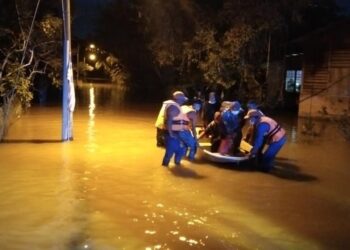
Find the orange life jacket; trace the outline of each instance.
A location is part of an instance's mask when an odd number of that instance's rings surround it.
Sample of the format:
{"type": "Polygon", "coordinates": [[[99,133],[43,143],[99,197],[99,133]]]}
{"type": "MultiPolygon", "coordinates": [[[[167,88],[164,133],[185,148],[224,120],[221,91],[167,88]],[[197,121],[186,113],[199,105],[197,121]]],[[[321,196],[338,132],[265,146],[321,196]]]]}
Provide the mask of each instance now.
{"type": "Polygon", "coordinates": [[[191,105],[182,105],[181,107],[182,111],[187,117],[190,122],[190,124],[189,126],[191,130],[195,129],[197,116],[196,111],[191,105]],[[195,127],[192,127],[193,126],[195,127]]]}
{"type": "Polygon", "coordinates": [[[166,129],[165,122],[166,124],[166,115],[167,109],[171,106],[175,106],[179,111],[178,115],[174,117],[172,122],[171,129],[172,131],[176,131],[189,130],[189,125],[190,123],[188,118],[186,114],[184,114],[179,104],[172,100],[169,100],[164,102],[156,120],[156,127],[159,128],[166,129]]]}
{"type": "Polygon", "coordinates": [[[267,143],[270,144],[274,142],[278,141],[283,137],[284,137],[286,133],[284,129],[274,120],[268,117],[264,116],[263,115],[260,119],[259,124],[262,123],[267,123],[269,126],[269,131],[265,134],[265,138],[267,143]]]}

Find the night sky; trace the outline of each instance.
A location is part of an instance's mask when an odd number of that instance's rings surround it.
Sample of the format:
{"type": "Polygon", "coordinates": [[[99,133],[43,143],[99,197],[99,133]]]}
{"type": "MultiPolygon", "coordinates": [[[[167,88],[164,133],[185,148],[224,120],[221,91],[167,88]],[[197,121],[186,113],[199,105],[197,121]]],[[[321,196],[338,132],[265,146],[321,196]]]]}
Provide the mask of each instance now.
{"type": "Polygon", "coordinates": [[[350,0],[336,0],[336,1],[339,6],[340,7],[345,9],[345,12],[350,13],[350,0]]]}
{"type": "Polygon", "coordinates": [[[93,33],[95,28],[95,21],[98,16],[99,11],[103,6],[105,4],[113,0],[72,0],[72,4],[74,5],[73,27],[73,34],[80,38],[86,38],[90,36],[88,35],[93,33]]]}
{"type": "MultiPolygon", "coordinates": [[[[87,38],[93,34],[95,27],[95,21],[98,16],[99,11],[105,4],[115,0],[72,0],[72,4],[74,4],[73,30],[73,34],[79,38],[83,39],[87,38]]],[[[344,10],[342,13],[350,14],[350,0],[336,0],[339,7],[344,10]]]]}

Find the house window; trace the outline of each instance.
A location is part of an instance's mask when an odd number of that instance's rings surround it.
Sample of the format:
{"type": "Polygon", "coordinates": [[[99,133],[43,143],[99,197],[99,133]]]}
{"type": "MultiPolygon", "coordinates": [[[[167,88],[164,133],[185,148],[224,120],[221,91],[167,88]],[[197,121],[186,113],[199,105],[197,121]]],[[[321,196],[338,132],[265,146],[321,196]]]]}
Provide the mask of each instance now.
{"type": "Polygon", "coordinates": [[[298,92],[296,93],[300,92],[302,77],[302,71],[300,70],[287,70],[286,74],[285,83],[285,91],[288,92],[293,93],[298,92]]]}

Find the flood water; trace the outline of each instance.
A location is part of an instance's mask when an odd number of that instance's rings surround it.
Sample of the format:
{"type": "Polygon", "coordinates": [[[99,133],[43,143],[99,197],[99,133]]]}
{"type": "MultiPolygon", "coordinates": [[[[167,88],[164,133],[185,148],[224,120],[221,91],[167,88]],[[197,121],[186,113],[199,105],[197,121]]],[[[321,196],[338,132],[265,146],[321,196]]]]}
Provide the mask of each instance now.
{"type": "Polygon", "coordinates": [[[276,117],[288,131],[289,140],[278,156],[275,170],[268,174],[257,171],[247,166],[216,165],[206,161],[199,153],[196,164],[184,160],[181,167],[170,166],[169,170],[161,166],[164,150],[156,147],[154,121],[160,105],[120,104],[118,90],[111,87],[87,85],[78,91],[78,106],[74,114],[74,141],[61,143],[61,107],[33,107],[12,125],[5,143],[0,144],[0,250],[35,249],[57,249],[61,250],[84,249],[104,250],[125,249],[269,249],[350,249],[349,233],[350,229],[350,147],[333,124],[326,122],[320,136],[302,135],[301,130],[303,120],[291,117],[276,117]]]}

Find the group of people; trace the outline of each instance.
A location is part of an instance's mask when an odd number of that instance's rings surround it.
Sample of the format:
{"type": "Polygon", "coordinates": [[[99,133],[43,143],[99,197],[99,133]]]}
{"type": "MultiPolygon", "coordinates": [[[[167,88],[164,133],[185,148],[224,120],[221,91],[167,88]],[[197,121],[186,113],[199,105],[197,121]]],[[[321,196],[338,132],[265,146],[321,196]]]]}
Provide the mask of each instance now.
{"type": "Polygon", "coordinates": [[[202,118],[203,120],[204,130],[200,132],[197,139],[196,127],[196,123],[199,107],[195,105],[184,105],[188,99],[182,91],[174,91],[172,100],[164,101],[156,122],[157,134],[157,145],[162,147],[164,142],[165,150],[162,165],[166,167],[168,166],[173,155],[176,166],[180,164],[183,157],[187,155],[190,160],[194,160],[198,145],[197,141],[205,136],[210,137],[212,152],[217,152],[223,155],[240,155],[240,145],[243,137],[242,128],[249,121],[247,132],[244,140],[251,144],[252,148],[249,153],[249,157],[256,160],[260,169],[264,171],[269,171],[273,168],[273,164],[275,157],[286,141],[286,132],[276,121],[269,117],[265,116],[263,112],[259,110],[257,104],[253,101],[247,102],[247,110],[242,109],[241,104],[237,101],[230,101],[218,102],[214,92],[209,93],[209,99],[204,105],[202,118]]]}

